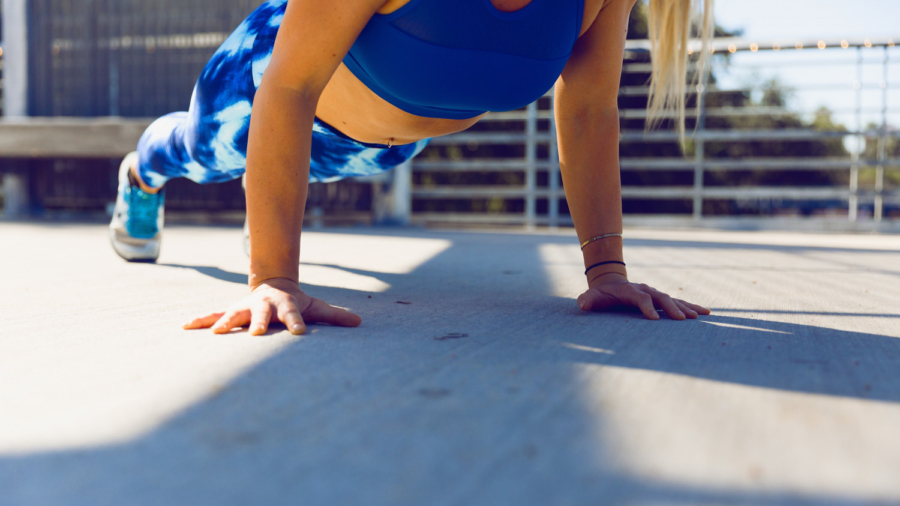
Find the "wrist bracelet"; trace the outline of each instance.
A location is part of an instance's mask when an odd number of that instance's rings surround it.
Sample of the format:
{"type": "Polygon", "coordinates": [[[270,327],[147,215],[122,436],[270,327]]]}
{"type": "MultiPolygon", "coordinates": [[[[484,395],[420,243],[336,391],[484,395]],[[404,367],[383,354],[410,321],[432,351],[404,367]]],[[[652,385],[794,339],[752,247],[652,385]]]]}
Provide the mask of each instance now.
{"type": "Polygon", "coordinates": [[[587,275],[588,272],[592,269],[596,267],[608,264],[619,264],[623,266],[626,266],[625,262],[612,260],[613,261],[606,261],[597,263],[592,265],[586,269],[584,274],[587,275]]]}
{"type": "Polygon", "coordinates": [[[585,241],[581,245],[582,251],[585,247],[585,246],[592,242],[603,239],[611,237],[623,237],[623,233],[609,233],[594,237],[585,241]]]}

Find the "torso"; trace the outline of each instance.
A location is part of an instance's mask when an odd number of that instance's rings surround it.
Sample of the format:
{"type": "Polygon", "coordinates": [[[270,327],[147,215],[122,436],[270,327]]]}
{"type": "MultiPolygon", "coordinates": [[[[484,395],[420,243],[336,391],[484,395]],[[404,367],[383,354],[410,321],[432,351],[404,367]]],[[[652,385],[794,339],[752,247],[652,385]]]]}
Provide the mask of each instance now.
{"type": "MultiPolygon", "coordinates": [[[[370,90],[345,66],[341,63],[323,91],[318,103],[316,116],[354,139],[369,143],[379,143],[408,144],[425,138],[441,136],[465,130],[477,122],[482,116],[469,119],[458,120],[422,117],[410,114],[390,104],[370,90]]],[[[590,27],[606,0],[585,0],[585,10],[581,31],[582,35],[590,27]]],[[[490,0],[498,10],[509,12],[520,10],[533,0],[490,0]]],[[[388,14],[400,8],[411,0],[388,0],[377,13],[388,14]]]]}

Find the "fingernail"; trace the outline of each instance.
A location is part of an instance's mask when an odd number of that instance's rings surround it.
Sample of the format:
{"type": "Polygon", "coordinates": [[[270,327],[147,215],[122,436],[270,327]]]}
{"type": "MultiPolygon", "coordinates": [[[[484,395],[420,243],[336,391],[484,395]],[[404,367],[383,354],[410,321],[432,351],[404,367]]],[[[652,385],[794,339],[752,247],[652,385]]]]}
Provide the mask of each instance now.
{"type": "Polygon", "coordinates": [[[580,300],[579,299],[578,304],[581,310],[586,310],[587,305],[585,300],[580,300]]]}
{"type": "Polygon", "coordinates": [[[298,331],[303,329],[303,325],[299,323],[296,323],[292,325],[292,329],[298,331]]]}
{"type": "Polygon", "coordinates": [[[653,314],[656,320],[660,318],[658,311],[653,311],[652,315],[653,314]]]}
{"type": "Polygon", "coordinates": [[[685,314],[683,312],[679,311],[678,314],[681,318],[685,318],[685,314]]]}

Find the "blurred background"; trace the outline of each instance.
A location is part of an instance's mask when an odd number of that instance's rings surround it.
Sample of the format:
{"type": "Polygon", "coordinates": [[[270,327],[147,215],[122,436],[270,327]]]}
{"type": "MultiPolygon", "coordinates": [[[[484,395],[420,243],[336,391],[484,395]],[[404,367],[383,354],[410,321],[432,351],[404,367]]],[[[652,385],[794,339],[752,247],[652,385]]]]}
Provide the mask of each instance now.
{"type": "MultiPolygon", "coordinates": [[[[645,1],[638,1],[631,20],[620,90],[621,164],[626,224],[759,228],[900,231],[900,75],[896,74],[900,61],[891,21],[900,18],[900,3],[895,0],[816,1],[806,0],[718,1],[712,73],[689,96],[688,142],[682,151],[671,123],[648,133],[644,127],[649,61],[645,1]]],[[[3,0],[0,64],[3,118],[0,122],[0,205],[6,218],[105,220],[115,198],[117,166],[147,124],[160,115],[188,108],[193,84],[210,55],[260,0],[3,0]]],[[[393,223],[450,226],[571,227],[560,180],[550,94],[522,110],[491,114],[468,131],[436,140],[409,165],[380,177],[311,185],[307,216],[311,226],[393,223]]],[[[167,186],[168,220],[238,223],[243,220],[244,199],[240,181],[205,186],[178,179],[167,186]]]]}

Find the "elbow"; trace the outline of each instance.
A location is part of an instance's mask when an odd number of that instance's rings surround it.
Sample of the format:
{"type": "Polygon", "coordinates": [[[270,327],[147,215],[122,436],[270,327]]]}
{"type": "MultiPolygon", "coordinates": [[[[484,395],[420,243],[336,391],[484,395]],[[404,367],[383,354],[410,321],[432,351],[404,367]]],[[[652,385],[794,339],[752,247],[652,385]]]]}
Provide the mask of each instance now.
{"type": "Polygon", "coordinates": [[[317,76],[299,72],[293,67],[273,58],[273,60],[263,74],[259,87],[258,92],[273,93],[313,105],[317,103],[329,80],[317,76]]]}
{"type": "Polygon", "coordinates": [[[619,113],[617,107],[601,106],[585,106],[576,108],[557,108],[556,121],[560,128],[565,129],[571,132],[595,132],[599,130],[607,131],[611,129],[617,133],[619,128],[619,113]]]}
{"type": "Polygon", "coordinates": [[[322,90],[314,86],[299,86],[293,83],[287,82],[272,78],[262,80],[258,89],[256,101],[271,99],[279,101],[287,101],[293,104],[306,106],[310,108],[314,111],[316,109],[322,90]]]}
{"type": "Polygon", "coordinates": [[[611,97],[592,95],[572,96],[566,93],[556,93],[556,118],[558,122],[570,122],[576,124],[608,124],[613,123],[618,125],[619,115],[617,99],[615,95],[611,97]]]}

